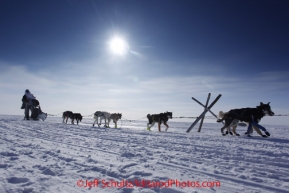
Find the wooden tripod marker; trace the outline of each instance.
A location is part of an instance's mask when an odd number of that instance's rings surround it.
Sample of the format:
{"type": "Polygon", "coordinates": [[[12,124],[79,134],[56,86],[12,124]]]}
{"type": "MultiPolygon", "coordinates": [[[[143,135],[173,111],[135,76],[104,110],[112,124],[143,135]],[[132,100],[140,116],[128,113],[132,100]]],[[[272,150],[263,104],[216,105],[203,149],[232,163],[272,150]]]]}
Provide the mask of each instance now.
{"type": "MultiPolygon", "coordinates": [[[[206,108],[206,106],[204,105],[196,99],[193,97],[191,98],[194,100],[203,107],[206,108]]],[[[209,111],[217,120],[218,118],[219,117],[210,110],[209,111]]],[[[222,122],[224,124],[225,124],[223,120],[222,122]]]]}
{"type": "Polygon", "coordinates": [[[219,99],[219,98],[223,95],[219,94],[216,99],[212,102],[208,108],[205,108],[205,109],[201,115],[196,119],[188,129],[186,132],[189,133],[192,129],[205,115],[209,110],[210,112],[210,110],[213,106],[219,99]]]}
{"type": "MultiPolygon", "coordinates": [[[[204,105],[204,109],[205,111],[207,107],[210,99],[211,93],[209,93],[208,96],[206,103],[205,107],[204,105]]],[[[204,116],[203,116],[200,123],[198,131],[199,133],[201,130],[204,119],[204,116]]],[[[193,97],[192,96],[192,98],[193,98],[193,97]]]]}

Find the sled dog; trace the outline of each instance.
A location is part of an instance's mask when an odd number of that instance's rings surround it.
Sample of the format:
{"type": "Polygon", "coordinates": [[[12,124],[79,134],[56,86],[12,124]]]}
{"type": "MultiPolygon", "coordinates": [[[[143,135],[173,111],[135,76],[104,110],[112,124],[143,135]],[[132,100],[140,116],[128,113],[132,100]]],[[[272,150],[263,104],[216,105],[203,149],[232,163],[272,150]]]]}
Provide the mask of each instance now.
{"type": "MultiPolygon", "coordinates": [[[[226,128],[227,130],[224,134],[223,131],[221,131],[224,136],[229,134],[231,135],[236,134],[234,135],[239,136],[241,135],[236,132],[236,130],[237,126],[241,123],[240,122],[238,119],[234,119],[229,127],[226,128]]],[[[253,125],[253,127],[250,131],[250,134],[253,133],[253,128],[260,136],[264,137],[267,137],[267,135],[263,135],[259,128],[253,125]]],[[[220,111],[218,117],[220,119],[222,119],[226,113],[227,112],[220,111]]],[[[244,125],[246,125],[249,123],[244,123],[244,125]]]]}
{"type": "Polygon", "coordinates": [[[40,120],[40,118],[43,122],[47,117],[47,113],[42,112],[40,108],[40,113],[38,114],[37,119],[40,120]]]}
{"type": "Polygon", "coordinates": [[[73,124],[73,118],[74,120],[73,113],[72,111],[66,111],[64,112],[63,113],[63,117],[62,115],[63,120],[63,124],[65,121],[66,125],[69,118],[71,119],[71,124],[73,124]]]}
{"type": "Polygon", "coordinates": [[[113,113],[110,115],[110,119],[113,120],[114,125],[115,123],[115,128],[117,128],[117,122],[120,118],[121,120],[122,114],[120,113],[113,113]]]}
{"type": "Polygon", "coordinates": [[[157,121],[158,125],[158,129],[160,133],[161,131],[161,130],[160,126],[162,122],[166,127],[165,131],[166,130],[167,131],[169,127],[167,124],[168,120],[171,119],[172,119],[172,112],[163,112],[165,113],[155,114],[151,114],[153,115],[148,114],[147,117],[148,118],[147,129],[148,130],[150,131],[150,128],[153,127],[153,126],[157,121]]]}
{"type": "Polygon", "coordinates": [[[80,122],[81,122],[83,117],[82,116],[80,113],[73,113],[73,117],[72,124],[74,124],[74,120],[76,120],[78,126],[79,121],[80,122]]]}
{"type": "Polygon", "coordinates": [[[94,114],[94,118],[95,120],[93,124],[93,126],[94,126],[96,122],[99,127],[100,127],[102,120],[103,119],[105,119],[105,127],[109,127],[109,123],[111,118],[110,117],[110,113],[109,113],[105,111],[96,111],[94,114]],[[100,119],[100,123],[98,123],[98,119],[100,119]]]}
{"type": "Polygon", "coordinates": [[[262,118],[266,115],[273,116],[274,112],[271,110],[270,103],[264,104],[260,101],[260,105],[255,108],[249,108],[233,109],[228,112],[224,114],[223,118],[217,120],[217,122],[222,122],[223,120],[225,121],[225,125],[221,128],[221,132],[223,135],[223,131],[225,128],[232,127],[234,124],[233,120],[237,120],[249,123],[247,131],[248,136],[250,136],[250,132],[252,127],[252,125],[257,127],[264,131],[267,136],[270,136],[270,134],[265,128],[258,124],[262,118]]]}

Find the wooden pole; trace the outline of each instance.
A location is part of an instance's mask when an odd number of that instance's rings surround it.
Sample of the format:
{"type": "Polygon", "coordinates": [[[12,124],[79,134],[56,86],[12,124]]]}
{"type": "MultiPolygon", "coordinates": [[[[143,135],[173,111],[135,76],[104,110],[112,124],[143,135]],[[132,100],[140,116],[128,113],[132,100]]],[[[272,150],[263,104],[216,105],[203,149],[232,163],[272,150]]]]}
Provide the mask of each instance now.
{"type": "MultiPolygon", "coordinates": [[[[191,98],[194,100],[203,107],[206,108],[205,105],[204,105],[196,99],[193,97],[191,98]]],[[[218,118],[219,117],[210,110],[209,111],[217,120],[218,118]]],[[[225,124],[223,120],[222,122],[224,124],[225,124]]]]}
{"type": "Polygon", "coordinates": [[[213,106],[219,99],[222,95],[220,93],[215,100],[211,103],[209,107],[204,110],[203,112],[188,129],[186,132],[189,133],[192,129],[199,121],[213,106]]]}
{"type": "MultiPolygon", "coordinates": [[[[196,99],[193,97],[191,98],[203,107],[206,108],[206,106],[204,105],[196,99]]],[[[216,116],[210,109],[209,111],[213,116],[217,118],[217,114],[216,116]]]]}
{"type": "MultiPolygon", "coordinates": [[[[207,107],[210,99],[211,93],[209,93],[208,96],[204,109],[205,111],[207,107]]],[[[198,131],[199,133],[201,130],[204,119],[204,116],[203,116],[200,123],[198,131]]]]}

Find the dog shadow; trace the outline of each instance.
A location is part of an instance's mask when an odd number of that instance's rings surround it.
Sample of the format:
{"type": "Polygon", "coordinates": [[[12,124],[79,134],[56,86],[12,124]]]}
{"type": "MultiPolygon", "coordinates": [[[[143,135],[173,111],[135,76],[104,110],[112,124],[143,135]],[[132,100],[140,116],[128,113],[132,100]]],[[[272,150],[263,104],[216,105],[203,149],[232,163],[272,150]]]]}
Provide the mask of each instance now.
{"type": "Polygon", "coordinates": [[[272,142],[279,143],[289,144],[289,139],[276,138],[268,137],[264,138],[260,136],[254,136],[250,137],[244,136],[244,138],[246,138],[254,140],[264,140],[272,142]]]}

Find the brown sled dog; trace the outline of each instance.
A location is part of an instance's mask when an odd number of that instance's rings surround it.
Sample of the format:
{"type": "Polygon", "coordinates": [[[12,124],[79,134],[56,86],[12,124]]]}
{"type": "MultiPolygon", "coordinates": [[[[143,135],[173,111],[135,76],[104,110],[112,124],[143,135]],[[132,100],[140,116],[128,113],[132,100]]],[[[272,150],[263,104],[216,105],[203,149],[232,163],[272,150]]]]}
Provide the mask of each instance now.
{"type": "Polygon", "coordinates": [[[72,125],[73,123],[73,118],[74,120],[73,112],[71,111],[66,111],[64,112],[63,113],[63,117],[62,115],[63,120],[63,124],[65,121],[66,125],[68,120],[70,117],[72,125]]]}

